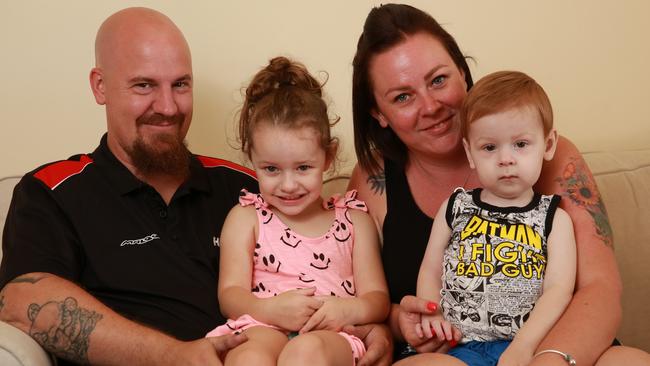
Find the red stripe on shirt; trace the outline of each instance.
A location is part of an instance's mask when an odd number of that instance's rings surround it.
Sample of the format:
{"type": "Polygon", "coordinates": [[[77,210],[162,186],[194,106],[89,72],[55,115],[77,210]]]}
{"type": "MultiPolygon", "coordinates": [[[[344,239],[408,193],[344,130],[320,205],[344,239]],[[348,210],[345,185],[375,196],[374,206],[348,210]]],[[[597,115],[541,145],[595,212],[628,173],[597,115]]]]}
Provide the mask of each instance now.
{"type": "Polygon", "coordinates": [[[227,160],[216,158],[204,156],[197,156],[197,157],[205,168],[225,167],[234,170],[238,171],[251,177],[257,180],[256,176],[255,171],[251,169],[232,162],[227,160]]]}
{"type": "Polygon", "coordinates": [[[69,160],[62,161],[51,164],[43,168],[34,174],[35,177],[40,180],[51,189],[54,190],[57,186],[70,177],[80,173],[84,170],[86,166],[92,163],[93,161],[88,155],[81,155],[79,161],[69,160]]]}

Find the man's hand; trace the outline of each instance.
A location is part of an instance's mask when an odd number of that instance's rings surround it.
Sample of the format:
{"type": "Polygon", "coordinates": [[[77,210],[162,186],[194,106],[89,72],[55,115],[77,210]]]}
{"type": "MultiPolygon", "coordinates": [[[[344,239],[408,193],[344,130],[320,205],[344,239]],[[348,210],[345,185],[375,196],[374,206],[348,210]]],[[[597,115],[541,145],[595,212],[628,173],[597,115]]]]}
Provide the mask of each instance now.
{"type": "Polygon", "coordinates": [[[180,342],[169,350],[165,364],[174,365],[201,366],[209,365],[214,366],[221,366],[227,352],[231,349],[245,342],[247,338],[243,333],[236,335],[227,335],[216,337],[210,337],[188,342],[180,342]]]}
{"type": "Polygon", "coordinates": [[[359,366],[387,366],[392,364],[393,345],[392,336],[387,326],[383,324],[365,324],[367,325],[351,326],[351,325],[344,327],[344,331],[361,339],[364,343],[366,347],[366,352],[356,365],[359,366]]]}
{"type": "Polygon", "coordinates": [[[400,329],[404,338],[418,353],[433,352],[447,352],[451,347],[455,346],[462,337],[461,332],[457,329],[452,327],[453,339],[449,342],[441,340],[434,336],[430,338],[423,334],[419,334],[415,331],[421,323],[423,314],[433,315],[437,309],[437,304],[431,302],[414,296],[407,295],[403,297],[400,303],[399,323],[400,329]]]}

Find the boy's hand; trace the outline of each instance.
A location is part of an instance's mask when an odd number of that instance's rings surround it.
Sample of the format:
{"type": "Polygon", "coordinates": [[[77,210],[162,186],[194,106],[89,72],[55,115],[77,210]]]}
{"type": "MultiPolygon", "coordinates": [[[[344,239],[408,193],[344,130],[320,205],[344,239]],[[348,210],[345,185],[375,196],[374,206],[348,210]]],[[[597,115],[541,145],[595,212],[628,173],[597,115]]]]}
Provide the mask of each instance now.
{"type": "Polygon", "coordinates": [[[435,337],[441,341],[452,341],[454,337],[451,323],[445,320],[441,314],[430,315],[424,314],[421,317],[421,322],[416,325],[416,332],[420,337],[429,339],[435,337]]]}
{"type": "Polygon", "coordinates": [[[421,324],[421,316],[434,314],[437,308],[437,304],[431,302],[411,295],[407,295],[400,301],[399,324],[400,330],[405,341],[415,348],[417,352],[421,353],[434,352],[446,352],[458,342],[462,337],[461,332],[456,328],[452,327],[453,340],[448,342],[440,340],[436,337],[429,338],[425,338],[423,333],[419,334],[416,331],[416,326],[421,324]]]}

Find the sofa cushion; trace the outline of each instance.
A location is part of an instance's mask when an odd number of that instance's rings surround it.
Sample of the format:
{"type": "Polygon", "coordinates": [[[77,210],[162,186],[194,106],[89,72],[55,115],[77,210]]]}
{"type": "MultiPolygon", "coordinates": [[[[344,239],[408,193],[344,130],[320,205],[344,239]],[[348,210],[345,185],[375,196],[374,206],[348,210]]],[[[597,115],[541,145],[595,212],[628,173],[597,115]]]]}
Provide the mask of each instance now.
{"type": "Polygon", "coordinates": [[[648,268],[650,256],[650,150],[603,152],[585,153],[584,157],[593,173],[610,219],[614,237],[614,248],[623,284],[623,320],[617,338],[624,344],[650,351],[650,316],[647,312],[645,300],[650,299],[650,278],[648,268]]]}
{"type": "MultiPolygon", "coordinates": [[[[9,177],[0,177],[0,234],[2,233],[7,213],[12,196],[13,190],[15,186],[21,178],[18,176],[11,176],[9,177]]],[[[0,259],[2,259],[2,245],[0,245],[0,259]]]]}

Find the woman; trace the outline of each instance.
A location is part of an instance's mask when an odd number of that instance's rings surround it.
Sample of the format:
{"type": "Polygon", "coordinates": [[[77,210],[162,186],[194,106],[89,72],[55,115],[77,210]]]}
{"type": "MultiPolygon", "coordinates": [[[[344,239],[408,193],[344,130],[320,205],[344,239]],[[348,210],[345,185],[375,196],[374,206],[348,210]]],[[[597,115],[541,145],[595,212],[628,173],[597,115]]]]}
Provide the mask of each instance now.
{"type": "MultiPolygon", "coordinates": [[[[420,352],[445,351],[450,346],[433,339],[421,340],[411,331],[421,312],[428,311],[426,302],[408,295],[415,294],[417,274],[431,228],[432,219],[441,203],[456,187],[473,188],[479,184],[466,159],[455,115],[472,83],[469,67],[455,40],[428,14],[407,5],[388,4],[373,9],[366,20],[353,63],[353,113],[356,151],[359,163],[354,170],[349,188],[358,190],[361,199],[365,200],[383,239],[383,261],[393,305],[388,323],[396,339],[396,356],[403,355],[406,340],[420,352]]],[[[555,158],[544,167],[535,190],[546,194],[555,193],[563,196],[562,205],[574,222],[578,254],[578,277],[574,298],[565,313],[537,350],[557,350],[571,355],[582,364],[621,364],[627,360],[650,359],[646,352],[624,347],[610,347],[621,318],[621,285],[611,245],[611,233],[603,207],[592,175],[575,146],[565,138],[560,137],[555,158]]],[[[534,358],[534,365],[567,365],[565,359],[555,352],[546,352],[534,358]]],[[[437,355],[425,353],[400,361],[399,365],[412,365],[429,362],[437,355]]]]}

